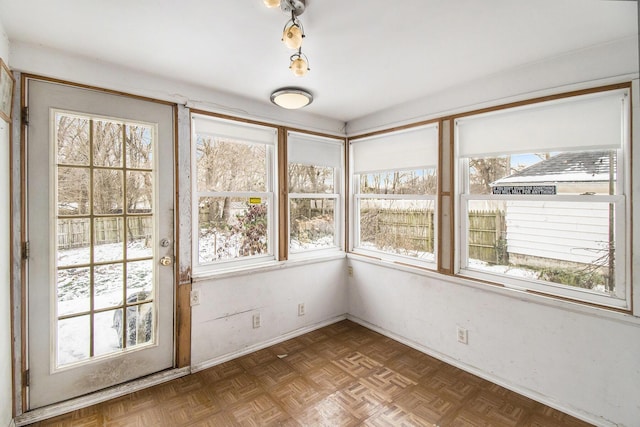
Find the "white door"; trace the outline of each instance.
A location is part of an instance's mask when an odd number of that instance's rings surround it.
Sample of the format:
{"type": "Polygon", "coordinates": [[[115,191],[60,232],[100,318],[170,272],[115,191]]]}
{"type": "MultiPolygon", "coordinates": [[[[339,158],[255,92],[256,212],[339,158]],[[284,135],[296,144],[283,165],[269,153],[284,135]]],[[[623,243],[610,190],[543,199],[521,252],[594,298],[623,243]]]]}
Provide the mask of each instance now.
{"type": "Polygon", "coordinates": [[[27,226],[29,246],[28,269],[28,328],[29,408],[33,409],[85,394],[172,367],[174,362],[174,322],[173,211],[174,189],[173,153],[173,108],[168,105],[87,89],[29,79],[27,86],[29,115],[27,138],[27,226]]]}

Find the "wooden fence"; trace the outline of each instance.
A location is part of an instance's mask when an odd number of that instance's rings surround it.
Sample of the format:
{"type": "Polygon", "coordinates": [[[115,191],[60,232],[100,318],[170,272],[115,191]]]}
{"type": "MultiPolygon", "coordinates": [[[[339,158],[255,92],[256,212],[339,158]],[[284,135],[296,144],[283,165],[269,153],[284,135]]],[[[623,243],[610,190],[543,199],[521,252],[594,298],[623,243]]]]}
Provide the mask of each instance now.
{"type": "MultiPolygon", "coordinates": [[[[435,231],[433,210],[403,209],[362,209],[360,228],[362,241],[375,242],[377,247],[389,246],[401,249],[433,252],[435,231]]],[[[469,257],[491,263],[503,263],[507,262],[504,212],[496,211],[471,211],[469,215],[470,226],[469,235],[469,257]]]]}
{"type": "MultiPolygon", "coordinates": [[[[124,229],[124,219],[120,217],[96,218],[94,224],[94,229],[95,239],[94,244],[98,245],[122,242],[125,237],[124,232],[129,240],[143,239],[149,241],[151,238],[153,230],[151,217],[143,216],[132,216],[128,218],[128,226],[124,229]]],[[[67,249],[85,247],[91,243],[90,236],[90,219],[86,218],[69,218],[58,220],[57,231],[57,237],[58,249],[67,249]]]]}
{"type": "Polygon", "coordinates": [[[469,258],[501,265],[508,264],[508,259],[506,239],[506,232],[505,213],[496,209],[495,211],[469,211],[469,233],[468,238],[469,254],[469,258]]]}
{"type": "Polygon", "coordinates": [[[360,228],[362,241],[375,242],[377,247],[383,247],[390,246],[395,248],[415,251],[434,252],[434,214],[433,210],[405,209],[362,209],[360,228]]]}

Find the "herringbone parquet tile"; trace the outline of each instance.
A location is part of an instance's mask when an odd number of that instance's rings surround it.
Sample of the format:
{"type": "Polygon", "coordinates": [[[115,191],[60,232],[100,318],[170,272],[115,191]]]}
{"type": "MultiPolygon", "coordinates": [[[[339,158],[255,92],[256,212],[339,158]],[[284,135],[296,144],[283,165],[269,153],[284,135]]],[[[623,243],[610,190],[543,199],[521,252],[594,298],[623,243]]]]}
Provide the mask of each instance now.
{"type": "Polygon", "coordinates": [[[402,427],[477,427],[481,426],[502,427],[520,426],[531,427],[585,427],[586,423],[435,359],[349,321],[343,321],[183,378],[38,423],[34,426],[122,427],[231,427],[235,426],[402,427]]]}

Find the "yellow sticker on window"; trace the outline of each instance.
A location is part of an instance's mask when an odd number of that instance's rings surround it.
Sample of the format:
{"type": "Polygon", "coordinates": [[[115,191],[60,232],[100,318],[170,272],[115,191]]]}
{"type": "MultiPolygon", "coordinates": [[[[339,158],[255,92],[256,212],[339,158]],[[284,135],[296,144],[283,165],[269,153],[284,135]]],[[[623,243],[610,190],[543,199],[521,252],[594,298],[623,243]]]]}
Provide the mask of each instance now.
{"type": "Polygon", "coordinates": [[[261,204],[261,198],[259,197],[252,197],[250,198],[249,199],[249,203],[252,204],[261,204]]]}

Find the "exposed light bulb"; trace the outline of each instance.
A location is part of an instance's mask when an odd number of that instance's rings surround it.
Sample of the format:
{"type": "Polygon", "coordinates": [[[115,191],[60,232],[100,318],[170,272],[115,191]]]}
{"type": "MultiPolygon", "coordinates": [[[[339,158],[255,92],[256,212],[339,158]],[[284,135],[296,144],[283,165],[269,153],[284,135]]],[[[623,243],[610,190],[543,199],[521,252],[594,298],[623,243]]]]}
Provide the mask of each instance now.
{"type": "Polygon", "coordinates": [[[292,70],[293,74],[299,77],[306,75],[309,70],[307,62],[301,57],[299,55],[297,58],[292,60],[289,68],[292,70]]]}
{"type": "Polygon", "coordinates": [[[282,40],[289,49],[298,50],[302,44],[302,40],[304,36],[300,27],[294,23],[293,23],[284,30],[282,40]]]}
{"type": "Polygon", "coordinates": [[[279,1],[281,0],[263,0],[266,7],[271,8],[279,7],[281,2],[279,1]]]}

